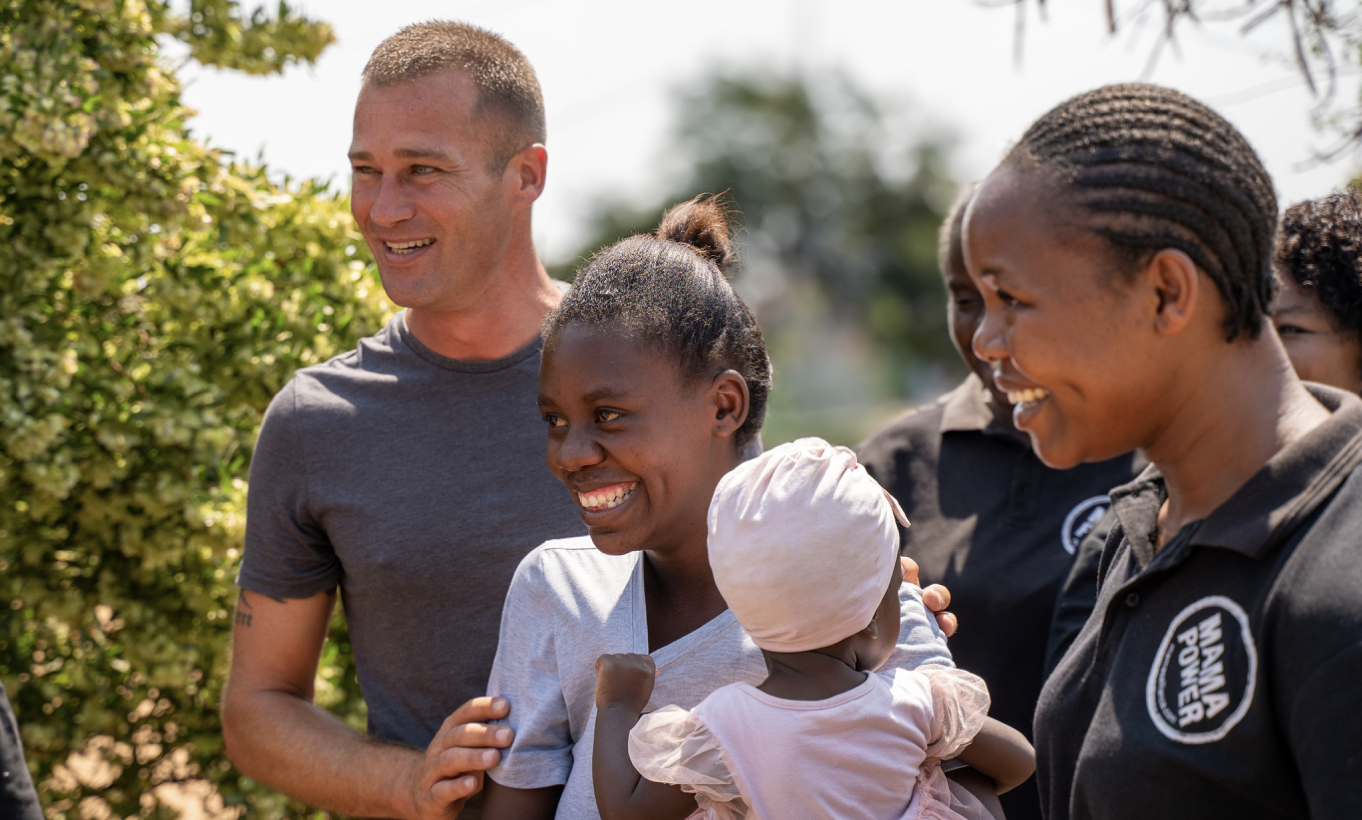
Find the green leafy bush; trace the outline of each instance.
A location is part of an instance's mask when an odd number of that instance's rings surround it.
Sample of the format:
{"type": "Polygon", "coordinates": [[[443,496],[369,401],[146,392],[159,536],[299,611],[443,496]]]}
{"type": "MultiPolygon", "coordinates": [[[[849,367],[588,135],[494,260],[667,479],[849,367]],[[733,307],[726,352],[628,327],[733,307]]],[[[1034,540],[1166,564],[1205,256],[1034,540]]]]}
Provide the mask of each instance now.
{"type": "MultiPolygon", "coordinates": [[[[314,59],[331,40],[330,27],[301,18],[286,6],[244,17],[232,1],[194,0],[183,18],[156,0],[10,0],[0,5],[0,609],[0,677],[15,706],[34,777],[51,817],[157,815],[170,783],[205,780],[231,805],[249,805],[251,816],[281,815],[298,809],[238,776],[223,754],[217,707],[226,674],[249,456],[267,401],[298,367],[322,361],[378,328],[388,310],[344,200],[316,182],[274,184],[263,169],[239,166],[190,136],[176,78],[159,57],[162,42],[175,37],[200,61],[260,74],[314,59]]],[[[324,654],[318,700],[352,720],[363,719],[342,627],[324,654]]]]}

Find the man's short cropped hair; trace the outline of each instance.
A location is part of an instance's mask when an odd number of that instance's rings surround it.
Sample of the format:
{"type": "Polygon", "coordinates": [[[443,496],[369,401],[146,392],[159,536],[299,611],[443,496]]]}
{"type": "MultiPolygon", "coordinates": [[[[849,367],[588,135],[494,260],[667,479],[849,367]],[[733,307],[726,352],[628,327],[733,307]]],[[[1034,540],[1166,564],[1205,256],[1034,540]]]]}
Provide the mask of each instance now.
{"type": "Polygon", "coordinates": [[[407,26],[385,40],[375,49],[361,75],[365,87],[384,88],[450,70],[463,70],[472,78],[478,90],[477,116],[499,118],[504,127],[496,130],[488,169],[490,173],[500,173],[512,156],[529,145],[546,142],[546,127],[542,94],[535,72],[526,57],[506,39],[483,28],[460,22],[428,21],[407,26]]]}

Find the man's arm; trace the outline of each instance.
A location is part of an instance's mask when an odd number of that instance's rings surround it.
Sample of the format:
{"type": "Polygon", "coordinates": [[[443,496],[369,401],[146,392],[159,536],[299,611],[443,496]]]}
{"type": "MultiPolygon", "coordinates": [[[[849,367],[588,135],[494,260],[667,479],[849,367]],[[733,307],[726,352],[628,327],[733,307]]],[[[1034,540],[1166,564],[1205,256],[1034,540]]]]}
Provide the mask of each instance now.
{"type": "Polygon", "coordinates": [[[512,738],[510,728],[484,725],[480,722],[502,717],[508,712],[504,699],[476,698],[449,716],[426,751],[364,738],[312,702],[318,661],[336,599],[333,591],[301,599],[279,599],[243,590],[237,604],[231,671],[224,696],[223,729],[228,755],[242,772],[264,784],[318,807],[351,815],[396,818],[456,818],[466,798],[480,788],[483,771],[497,763],[500,754],[490,747],[506,747],[512,738]]]}

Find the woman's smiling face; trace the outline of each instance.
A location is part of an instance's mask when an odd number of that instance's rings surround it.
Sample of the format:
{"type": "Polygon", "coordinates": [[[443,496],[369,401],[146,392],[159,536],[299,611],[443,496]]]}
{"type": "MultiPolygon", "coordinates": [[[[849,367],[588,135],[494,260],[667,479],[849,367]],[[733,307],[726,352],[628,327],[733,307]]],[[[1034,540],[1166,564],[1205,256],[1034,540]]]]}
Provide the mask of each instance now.
{"type": "Polygon", "coordinates": [[[547,345],[543,354],[539,408],[548,426],[547,459],[549,467],[571,492],[596,547],[611,555],[645,549],[663,551],[698,539],[704,545],[708,506],[718,479],[737,462],[733,434],[746,416],[746,387],[739,387],[741,412],[732,412],[735,373],[697,381],[686,378],[673,359],[618,331],[571,324],[547,345]]]}
{"type": "Polygon", "coordinates": [[[1053,185],[1034,172],[1003,166],[985,180],[966,217],[965,250],[968,271],[983,295],[987,314],[973,337],[975,354],[991,364],[998,387],[1009,396],[1016,426],[1030,435],[1035,452],[1049,465],[1058,468],[1111,458],[1139,447],[1147,436],[1148,401],[1158,400],[1158,391],[1150,388],[1163,380],[1149,353],[1152,339],[1141,289],[1126,287],[1106,240],[1085,228],[1065,221],[1053,185]]]}

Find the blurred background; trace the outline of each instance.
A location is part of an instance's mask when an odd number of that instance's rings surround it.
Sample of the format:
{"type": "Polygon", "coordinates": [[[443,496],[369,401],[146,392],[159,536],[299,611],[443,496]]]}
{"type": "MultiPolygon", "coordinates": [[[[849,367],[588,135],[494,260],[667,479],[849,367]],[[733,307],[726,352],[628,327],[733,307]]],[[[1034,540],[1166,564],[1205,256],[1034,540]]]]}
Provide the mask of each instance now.
{"type": "MultiPolygon", "coordinates": [[[[703,192],[727,192],[740,227],[735,286],[758,312],[777,372],[765,437],[768,446],[810,433],[853,446],[884,421],[951,388],[965,372],[947,337],[935,239],[944,212],[962,185],[985,175],[1033,120],[1066,97],[1105,83],[1145,79],[1179,88],[1219,109],[1259,149],[1284,205],[1346,185],[1358,165],[1359,0],[885,0],[701,0],[667,6],[619,0],[238,3],[233,0],[10,0],[0,4],[0,680],[16,709],[30,769],[51,820],[121,817],[325,817],[238,774],[224,755],[218,711],[227,665],[251,451],[265,406],[297,369],[350,349],[394,313],[348,211],[350,122],[361,70],[374,46],[406,24],[434,18],[464,19],[508,36],[535,64],[548,102],[549,187],[536,208],[536,244],[553,275],[569,280],[579,262],[605,243],[654,226],[665,207],[703,192]]],[[[338,614],[321,657],[315,700],[359,729],[366,724],[344,622],[338,614]]]]}
{"type": "MultiPolygon", "coordinates": [[[[665,206],[702,192],[729,191],[742,226],[742,263],[734,279],[768,333],[777,376],[765,438],[769,445],[812,433],[850,446],[907,406],[931,400],[954,384],[964,371],[944,332],[944,301],[935,266],[935,228],[961,183],[984,176],[1034,119],[1064,98],[1104,83],[1146,80],[1176,87],[1213,106],[1244,132],[1263,156],[1284,204],[1327,193],[1350,178],[1356,154],[1316,160],[1338,137],[1317,128],[1330,103],[1323,75],[1314,94],[1296,62],[1285,14],[1244,33],[1243,2],[1201,3],[1199,22],[1180,20],[1172,43],[1164,38],[1166,18],[1157,4],[1125,3],[1110,22],[1104,2],[1057,0],[1043,3],[901,0],[694,0],[683,8],[610,0],[587,2],[388,2],[380,13],[360,0],[313,0],[294,7],[333,26],[336,41],[316,62],[264,79],[186,64],[184,101],[199,112],[188,125],[213,144],[265,162],[272,173],[328,179],[347,190],[349,123],[362,66],[380,40],[405,24],[439,17],[470,21],[506,36],[526,53],[538,71],[547,102],[550,160],[549,186],[535,213],[538,249],[554,275],[569,279],[578,261],[603,244],[654,225],[665,206]]],[[[1357,69],[1351,63],[1338,72],[1332,101],[1357,99],[1357,69]]]]}

